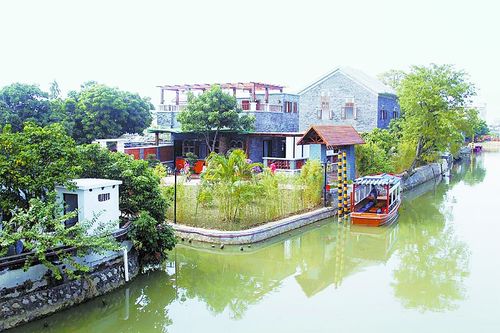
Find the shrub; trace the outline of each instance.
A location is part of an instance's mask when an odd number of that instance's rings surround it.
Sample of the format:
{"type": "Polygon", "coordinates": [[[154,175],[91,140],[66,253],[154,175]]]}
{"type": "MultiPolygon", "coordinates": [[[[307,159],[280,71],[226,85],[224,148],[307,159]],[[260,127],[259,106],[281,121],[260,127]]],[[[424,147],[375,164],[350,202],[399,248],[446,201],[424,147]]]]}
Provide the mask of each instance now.
{"type": "Polygon", "coordinates": [[[300,177],[300,181],[304,187],[304,191],[303,195],[304,205],[309,208],[316,206],[321,202],[321,198],[324,179],[323,180],[324,175],[323,168],[319,160],[308,160],[303,166],[301,170],[300,177]]]}
{"type": "Polygon", "coordinates": [[[5,255],[10,247],[22,243],[24,249],[28,252],[27,259],[24,264],[25,269],[29,268],[36,260],[51,270],[56,279],[61,279],[63,272],[72,278],[77,277],[79,272],[89,272],[89,267],[74,258],[83,257],[90,252],[103,253],[108,250],[118,250],[119,246],[111,235],[109,224],[102,224],[96,225],[96,217],[90,221],[81,221],[70,227],[66,227],[65,221],[76,216],[77,212],[61,215],[61,209],[55,201],[55,193],[51,193],[45,202],[39,199],[30,199],[29,208],[16,210],[9,221],[4,221],[3,229],[0,230],[0,257],[5,255]],[[50,251],[58,248],[56,259],[64,264],[57,266],[47,256],[50,251]],[[61,247],[72,247],[75,251],[67,252],[61,251],[61,247]],[[93,230],[92,236],[87,232],[91,226],[93,230]]]}
{"type": "Polygon", "coordinates": [[[133,242],[136,249],[144,255],[149,255],[157,253],[164,254],[169,250],[171,250],[175,247],[176,241],[173,230],[168,224],[163,223],[159,224],[147,211],[141,211],[138,216],[133,222],[129,235],[133,242]]]}

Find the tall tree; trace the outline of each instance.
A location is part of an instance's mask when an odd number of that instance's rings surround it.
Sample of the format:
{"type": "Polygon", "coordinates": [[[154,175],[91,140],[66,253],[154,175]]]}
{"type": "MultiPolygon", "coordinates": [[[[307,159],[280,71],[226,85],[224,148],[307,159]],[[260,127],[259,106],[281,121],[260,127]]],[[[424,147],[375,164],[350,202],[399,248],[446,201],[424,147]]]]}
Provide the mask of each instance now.
{"type": "Polygon", "coordinates": [[[15,83],[4,87],[0,91],[0,127],[9,123],[14,131],[21,131],[23,127],[23,122],[31,121],[43,126],[49,123],[50,119],[50,105],[47,93],[43,91],[36,85],[23,84],[19,83],[15,83]]]}
{"type": "Polygon", "coordinates": [[[395,89],[398,89],[402,81],[406,76],[407,75],[404,71],[400,70],[392,69],[390,70],[380,74],[377,76],[379,80],[383,82],[385,84],[395,89]]]}
{"type": "Polygon", "coordinates": [[[252,129],[255,119],[253,116],[243,115],[235,97],[229,94],[223,92],[220,86],[215,85],[197,97],[191,94],[188,97],[188,103],[185,109],[179,115],[177,119],[181,124],[182,131],[196,132],[202,135],[210,151],[215,152],[216,143],[222,130],[241,131],[247,131],[252,129]]]}
{"type": "Polygon", "coordinates": [[[401,125],[403,141],[412,142],[416,148],[415,158],[409,169],[410,173],[419,163],[433,160],[439,152],[449,150],[463,139],[462,134],[464,129],[462,121],[466,115],[465,110],[475,92],[473,84],[469,82],[466,72],[456,70],[450,65],[437,65],[433,64],[428,67],[414,66],[411,71],[402,81],[398,90],[401,106],[404,113],[404,121],[401,125]]]}
{"type": "Polygon", "coordinates": [[[76,141],[81,143],[90,142],[97,138],[110,138],[117,137],[126,133],[140,133],[149,126],[152,120],[151,111],[153,107],[148,98],[143,98],[136,94],[92,82],[83,83],[81,92],[70,92],[68,99],[65,100],[64,107],[68,122],[71,122],[71,134],[76,141]]]}
{"type": "Polygon", "coordinates": [[[46,127],[40,127],[33,123],[26,123],[22,132],[12,132],[10,125],[5,126],[0,133],[0,185],[0,209],[6,216],[10,215],[10,211],[17,207],[26,209],[30,199],[44,199],[49,192],[53,191],[55,184],[67,184],[80,173],[81,169],[78,162],[75,143],[72,138],[66,135],[62,126],[58,124],[53,124],[46,127]]]}
{"type": "Polygon", "coordinates": [[[56,80],[54,80],[50,83],[49,92],[49,97],[51,100],[56,99],[58,99],[60,96],[61,91],[60,90],[59,86],[56,80]]]}

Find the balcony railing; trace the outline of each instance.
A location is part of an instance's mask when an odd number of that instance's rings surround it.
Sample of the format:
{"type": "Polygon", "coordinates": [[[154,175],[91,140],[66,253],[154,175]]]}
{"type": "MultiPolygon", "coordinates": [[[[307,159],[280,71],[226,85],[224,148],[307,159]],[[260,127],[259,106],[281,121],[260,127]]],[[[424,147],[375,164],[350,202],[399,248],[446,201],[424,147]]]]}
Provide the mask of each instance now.
{"type": "Polygon", "coordinates": [[[272,157],[263,157],[263,163],[265,167],[269,167],[274,163],[276,167],[277,170],[281,171],[294,172],[298,172],[308,159],[304,158],[298,158],[292,159],[272,157]]]}
{"type": "Polygon", "coordinates": [[[240,103],[240,107],[245,111],[255,111],[274,112],[282,112],[282,105],[276,104],[262,104],[254,102],[249,102],[247,103],[240,103]]]}
{"type": "Polygon", "coordinates": [[[165,112],[178,112],[182,111],[183,108],[184,110],[185,105],[167,104],[160,104],[158,110],[158,111],[165,112]]]}

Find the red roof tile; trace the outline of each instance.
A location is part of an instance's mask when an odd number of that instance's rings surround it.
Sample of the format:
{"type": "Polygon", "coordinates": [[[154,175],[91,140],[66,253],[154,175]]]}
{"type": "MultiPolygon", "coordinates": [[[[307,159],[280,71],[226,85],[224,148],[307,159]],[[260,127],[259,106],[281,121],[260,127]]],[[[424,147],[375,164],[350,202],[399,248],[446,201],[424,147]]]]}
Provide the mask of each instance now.
{"type": "Polygon", "coordinates": [[[304,135],[298,142],[297,144],[306,144],[317,143],[324,144],[328,146],[342,146],[360,144],[364,144],[364,141],[360,135],[352,126],[348,126],[326,125],[314,125],[309,128],[304,135]],[[312,137],[316,137],[317,140],[313,140],[312,137]]]}

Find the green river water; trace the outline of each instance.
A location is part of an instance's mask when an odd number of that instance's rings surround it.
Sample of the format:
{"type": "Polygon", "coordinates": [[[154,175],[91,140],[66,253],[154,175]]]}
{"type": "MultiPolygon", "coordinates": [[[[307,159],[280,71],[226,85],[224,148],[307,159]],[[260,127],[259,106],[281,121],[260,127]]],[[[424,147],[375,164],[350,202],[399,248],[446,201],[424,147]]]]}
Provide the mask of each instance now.
{"type": "Polygon", "coordinates": [[[266,243],[239,251],[239,247],[219,249],[178,246],[163,269],[139,277],[126,286],[105,296],[18,328],[10,332],[303,332],[500,332],[500,219],[496,208],[500,208],[500,153],[484,153],[456,166],[449,181],[427,183],[405,194],[398,221],[390,227],[372,228],[340,225],[332,218],[266,243]]]}

